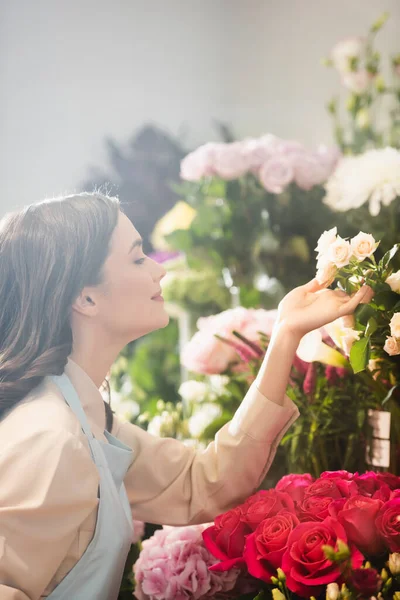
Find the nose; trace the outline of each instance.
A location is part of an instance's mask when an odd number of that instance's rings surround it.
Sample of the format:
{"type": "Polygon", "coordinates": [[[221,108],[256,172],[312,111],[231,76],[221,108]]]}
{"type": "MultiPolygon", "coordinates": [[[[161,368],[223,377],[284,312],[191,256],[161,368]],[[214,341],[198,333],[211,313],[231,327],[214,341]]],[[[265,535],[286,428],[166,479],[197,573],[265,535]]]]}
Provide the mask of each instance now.
{"type": "Polygon", "coordinates": [[[157,262],[152,259],[150,259],[152,263],[153,271],[153,279],[156,281],[161,281],[166,274],[167,272],[165,268],[162,264],[157,262]]]}

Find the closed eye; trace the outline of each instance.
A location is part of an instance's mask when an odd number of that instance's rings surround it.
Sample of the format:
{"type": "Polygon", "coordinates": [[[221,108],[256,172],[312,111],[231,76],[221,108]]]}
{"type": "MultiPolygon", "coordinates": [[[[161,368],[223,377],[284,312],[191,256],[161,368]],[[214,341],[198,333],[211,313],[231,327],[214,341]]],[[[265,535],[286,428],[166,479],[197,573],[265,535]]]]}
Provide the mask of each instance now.
{"type": "Polygon", "coordinates": [[[143,264],[146,259],[146,257],[139,259],[133,262],[136,264],[143,264]]]}

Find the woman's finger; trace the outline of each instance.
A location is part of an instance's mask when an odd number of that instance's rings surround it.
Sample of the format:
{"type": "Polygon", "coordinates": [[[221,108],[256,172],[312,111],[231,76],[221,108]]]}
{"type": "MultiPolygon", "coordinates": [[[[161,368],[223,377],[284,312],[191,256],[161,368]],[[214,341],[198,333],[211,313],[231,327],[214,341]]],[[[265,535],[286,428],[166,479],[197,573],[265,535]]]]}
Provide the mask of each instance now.
{"type": "Polygon", "coordinates": [[[340,311],[343,316],[353,313],[357,307],[361,303],[368,303],[372,298],[374,293],[372,289],[368,286],[364,285],[348,300],[344,302],[342,306],[340,311]]]}
{"type": "Polygon", "coordinates": [[[324,288],[324,287],[321,283],[317,282],[319,281],[315,278],[304,285],[303,286],[303,290],[306,292],[316,292],[324,288]]]}

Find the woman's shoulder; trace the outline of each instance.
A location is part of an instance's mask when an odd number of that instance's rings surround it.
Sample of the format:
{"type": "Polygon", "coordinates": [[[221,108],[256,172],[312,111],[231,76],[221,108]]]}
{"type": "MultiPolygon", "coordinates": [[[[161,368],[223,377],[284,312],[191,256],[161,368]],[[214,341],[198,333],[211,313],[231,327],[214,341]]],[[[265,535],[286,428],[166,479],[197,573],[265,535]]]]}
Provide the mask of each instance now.
{"type": "Polygon", "coordinates": [[[78,443],[82,438],[80,424],[66,403],[61,393],[50,379],[46,378],[10,411],[0,420],[0,454],[9,447],[39,437],[53,438],[62,444],[75,439],[78,443]]]}

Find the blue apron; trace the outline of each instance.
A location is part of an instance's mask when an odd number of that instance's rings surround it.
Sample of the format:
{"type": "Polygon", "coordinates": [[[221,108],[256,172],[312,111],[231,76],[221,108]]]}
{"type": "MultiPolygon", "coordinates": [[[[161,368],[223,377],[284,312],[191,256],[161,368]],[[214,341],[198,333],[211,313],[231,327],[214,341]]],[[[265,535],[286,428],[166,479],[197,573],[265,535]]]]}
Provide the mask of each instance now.
{"type": "Polygon", "coordinates": [[[132,461],[132,450],[106,431],[104,433],[108,443],[96,439],[93,435],[76,391],[67,375],[50,377],[60,389],[66,401],[78,419],[89,443],[91,454],[100,475],[98,516],[93,539],[78,562],[48,597],[52,600],[115,600],[118,596],[126,560],[131,544],[133,531],[132,516],[123,480],[132,461]]]}

